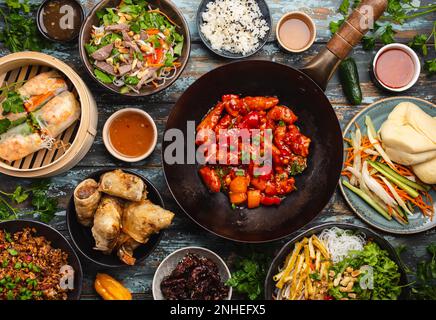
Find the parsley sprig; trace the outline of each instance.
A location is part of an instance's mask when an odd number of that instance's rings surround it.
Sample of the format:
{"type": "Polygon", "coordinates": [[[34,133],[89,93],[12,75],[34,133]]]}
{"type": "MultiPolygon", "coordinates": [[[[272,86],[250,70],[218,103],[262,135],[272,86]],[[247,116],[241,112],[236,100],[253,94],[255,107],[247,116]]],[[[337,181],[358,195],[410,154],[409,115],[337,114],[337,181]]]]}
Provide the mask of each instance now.
{"type": "Polygon", "coordinates": [[[10,51],[15,52],[28,50],[35,51],[40,51],[47,46],[47,41],[44,40],[39,33],[36,26],[35,18],[32,12],[34,8],[34,4],[29,4],[28,0],[5,0],[6,8],[0,8],[0,21],[2,21],[4,25],[0,32],[0,40],[10,51]]]}
{"type": "MultiPolygon", "coordinates": [[[[409,267],[405,267],[406,272],[415,275],[415,282],[410,283],[411,289],[411,297],[418,300],[436,300],[436,243],[432,243],[427,246],[427,252],[431,258],[426,260],[420,260],[417,264],[416,272],[413,272],[409,267]]],[[[407,246],[401,245],[403,246],[398,247],[397,251],[399,255],[406,250],[407,250],[407,246]]]]}
{"type": "Polygon", "coordinates": [[[30,188],[25,189],[21,186],[17,186],[13,192],[8,192],[0,190],[0,220],[8,220],[17,218],[24,215],[37,215],[41,221],[48,223],[54,216],[58,208],[57,199],[49,196],[48,191],[49,186],[47,181],[41,181],[30,186],[30,188]],[[16,206],[23,203],[27,200],[29,200],[33,210],[26,210],[16,206]]]}
{"type": "Polygon", "coordinates": [[[235,264],[237,270],[233,272],[230,279],[225,284],[233,287],[236,292],[246,295],[251,300],[255,300],[261,298],[263,293],[263,283],[264,283],[269,263],[268,259],[263,254],[253,253],[251,257],[249,258],[238,259],[235,264]]]}

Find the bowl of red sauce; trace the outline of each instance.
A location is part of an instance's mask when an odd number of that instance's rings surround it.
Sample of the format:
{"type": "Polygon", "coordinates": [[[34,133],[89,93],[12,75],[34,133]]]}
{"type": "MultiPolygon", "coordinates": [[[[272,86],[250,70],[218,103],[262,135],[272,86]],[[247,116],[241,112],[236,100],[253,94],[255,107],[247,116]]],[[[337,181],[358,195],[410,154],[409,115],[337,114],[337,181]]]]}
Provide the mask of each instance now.
{"type": "Polygon", "coordinates": [[[153,120],[149,114],[141,109],[133,108],[126,108],[116,112],[109,117],[104,126],[103,131],[103,141],[108,151],[116,158],[126,162],[135,162],[140,161],[148,157],[153,151],[157,142],[157,129],[153,120]]]}
{"type": "Polygon", "coordinates": [[[380,86],[390,91],[397,92],[402,92],[412,87],[418,80],[421,68],[419,59],[416,53],[406,45],[397,43],[393,43],[382,47],[377,53],[373,61],[373,72],[375,79],[380,86]]]}

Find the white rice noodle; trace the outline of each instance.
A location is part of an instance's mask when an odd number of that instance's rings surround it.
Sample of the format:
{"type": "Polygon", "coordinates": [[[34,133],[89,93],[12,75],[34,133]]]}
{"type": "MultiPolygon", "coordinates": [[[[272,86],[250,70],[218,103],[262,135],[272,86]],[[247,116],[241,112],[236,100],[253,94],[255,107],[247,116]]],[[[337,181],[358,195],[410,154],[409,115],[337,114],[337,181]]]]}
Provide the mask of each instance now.
{"type": "Polygon", "coordinates": [[[52,149],[54,144],[56,140],[55,138],[51,137],[51,136],[44,133],[41,133],[42,144],[42,148],[47,148],[45,149],[51,150],[52,149]]]}
{"type": "Polygon", "coordinates": [[[349,255],[350,251],[361,251],[366,243],[365,235],[357,234],[353,234],[352,232],[335,227],[328,229],[324,229],[319,236],[319,238],[326,246],[331,256],[333,263],[337,263],[341,261],[349,255]]]}

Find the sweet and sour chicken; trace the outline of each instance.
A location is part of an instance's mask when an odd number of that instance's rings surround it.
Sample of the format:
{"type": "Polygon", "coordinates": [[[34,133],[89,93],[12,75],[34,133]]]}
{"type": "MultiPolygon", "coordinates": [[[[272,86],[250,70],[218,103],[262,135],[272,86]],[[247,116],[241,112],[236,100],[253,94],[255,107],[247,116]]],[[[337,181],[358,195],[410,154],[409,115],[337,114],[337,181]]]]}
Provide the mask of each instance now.
{"type": "Polygon", "coordinates": [[[301,133],[295,122],[299,119],[290,108],[279,104],[279,99],[275,97],[242,97],[232,94],[226,94],[209,112],[197,127],[196,145],[204,147],[204,164],[199,170],[199,174],[210,191],[216,193],[221,191],[228,194],[232,206],[246,206],[250,208],[255,208],[261,205],[279,205],[283,198],[296,189],[294,176],[304,171],[307,166],[307,159],[309,152],[310,138],[301,133]],[[249,143],[247,147],[247,135],[249,143]]]}

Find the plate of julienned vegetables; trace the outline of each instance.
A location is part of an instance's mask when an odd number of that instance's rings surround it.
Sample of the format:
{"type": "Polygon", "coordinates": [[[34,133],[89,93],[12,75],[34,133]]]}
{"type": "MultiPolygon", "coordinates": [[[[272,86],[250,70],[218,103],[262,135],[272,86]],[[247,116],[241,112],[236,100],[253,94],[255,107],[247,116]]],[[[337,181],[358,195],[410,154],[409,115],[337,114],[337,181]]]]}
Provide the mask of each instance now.
{"type": "Polygon", "coordinates": [[[418,233],[433,228],[436,224],[434,217],[435,206],[436,160],[436,107],[429,102],[411,97],[396,97],[381,100],[369,106],[354,117],[344,131],[344,164],[340,186],[345,199],[356,214],[369,224],[383,231],[400,234],[409,234],[418,233]]]}

